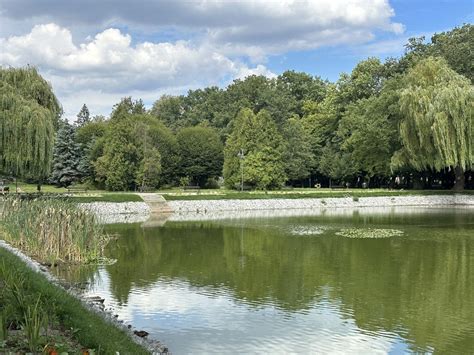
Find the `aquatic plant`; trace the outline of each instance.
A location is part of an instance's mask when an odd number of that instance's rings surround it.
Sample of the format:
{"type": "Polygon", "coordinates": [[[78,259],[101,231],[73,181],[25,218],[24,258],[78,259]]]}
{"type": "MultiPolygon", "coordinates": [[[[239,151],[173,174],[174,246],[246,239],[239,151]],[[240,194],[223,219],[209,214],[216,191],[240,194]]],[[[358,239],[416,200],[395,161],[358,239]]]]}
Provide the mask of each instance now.
{"type": "Polygon", "coordinates": [[[366,228],[347,228],[339,231],[334,234],[345,237],[350,238],[386,238],[403,235],[404,233],[403,231],[394,229],[388,229],[366,228]]]}
{"type": "Polygon", "coordinates": [[[104,235],[102,227],[98,224],[94,215],[81,209],[73,202],[66,200],[50,199],[22,200],[11,198],[5,200],[2,215],[3,219],[1,223],[5,232],[3,238],[14,246],[43,262],[66,262],[83,263],[101,261],[108,238],[104,235]]]}

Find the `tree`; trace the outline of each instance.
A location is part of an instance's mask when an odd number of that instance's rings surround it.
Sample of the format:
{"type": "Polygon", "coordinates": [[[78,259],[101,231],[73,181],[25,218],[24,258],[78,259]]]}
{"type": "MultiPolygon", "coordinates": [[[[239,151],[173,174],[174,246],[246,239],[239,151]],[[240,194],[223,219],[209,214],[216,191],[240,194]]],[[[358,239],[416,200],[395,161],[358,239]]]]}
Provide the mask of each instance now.
{"type": "Polygon", "coordinates": [[[461,190],[464,186],[464,171],[471,168],[474,161],[472,117],[474,98],[474,89],[469,80],[450,69],[443,59],[430,57],[421,61],[406,74],[405,81],[406,89],[402,90],[399,104],[402,117],[400,125],[400,134],[403,146],[392,158],[392,165],[396,167],[408,165],[419,171],[430,168],[437,170],[448,168],[454,169],[456,177],[454,189],[461,190]]]}
{"type": "Polygon", "coordinates": [[[466,24],[460,27],[457,27],[450,31],[439,33],[435,33],[431,38],[431,43],[425,43],[425,37],[411,38],[406,46],[406,55],[399,61],[402,67],[407,68],[415,64],[420,60],[430,56],[439,57],[443,57],[452,69],[471,80],[471,83],[474,83],[474,53],[472,49],[474,46],[474,25],[470,24],[466,24]]]}
{"type": "Polygon", "coordinates": [[[20,177],[34,178],[39,181],[49,175],[51,164],[55,129],[58,125],[58,119],[62,112],[61,107],[54,94],[50,85],[40,76],[35,68],[30,67],[16,69],[12,68],[4,69],[0,67],[0,171],[20,177]]]}
{"type": "Polygon", "coordinates": [[[154,188],[158,187],[160,183],[161,171],[161,156],[159,152],[156,148],[149,148],[140,163],[137,173],[136,181],[142,191],[146,190],[146,188],[154,188]]]}
{"type": "Polygon", "coordinates": [[[349,75],[342,73],[337,85],[339,90],[338,95],[342,104],[346,105],[357,100],[370,97],[379,93],[382,89],[386,76],[386,67],[376,58],[369,58],[361,62],[360,61],[349,75]]]}
{"type": "Polygon", "coordinates": [[[81,126],[77,126],[75,130],[75,139],[79,146],[80,146],[81,156],[78,168],[81,174],[81,178],[92,183],[96,181],[96,176],[94,167],[94,163],[102,154],[102,142],[101,138],[105,135],[108,123],[102,116],[96,116],[87,123],[81,126]]]}
{"type": "Polygon", "coordinates": [[[287,95],[292,99],[288,99],[292,112],[301,117],[303,116],[303,108],[304,102],[310,100],[314,102],[321,102],[324,98],[326,94],[326,87],[327,83],[318,77],[313,77],[306,73],[288,70],[279,75],[276,81],[276,84],[279,95],[287,95]]]}
{"type": "Polygon", "coordinates": [[[223,156],[223,145],[217,132],[212,128],[204,126],[197,126],[185,128],[179,131],[177,135],[177,140],[179,149],[180,163],[179,169],[181,176],[190,178],[192,182],[200,186],[204,186],[209,178],[219,177],[222,172],[223,156]]]}
{"type": "Polygon", "coordinates": [[[79,180],[81,175],[79,168],[81,150],[79,145],[75,141],[75,131],[73,126],[66,121],[63,121],[57,134],[54,148],[52,172],[50,182],[60,187],[66,187],[79,180]]]}
{"type": "Polygon", "coordinates": [[[236,118],[234,124],[234,128],[226,143],[224,161],[224,177],[226,185],[232,189],[240,185],[241,177],[241,170],[239,152],[243,151],[245,158],[244,182],[258,189],[268,189],[281,187],[286,180],[283,158],[284,148],[283,138],[279,132],[275,123],[268,111],[262,110],[256,115],[249,109],[242,109],[236,118]]]}
{"type": "Polygon", "coordinates": [[[163,95],[154,103],[150,113],[164,122],[166,126],[172,129],[172,130],[176,130],[184,126],[185,126],[183,122],[184,118],[183,116],[184,112],[184,96],[177,96],[163,95]]]}
{"type": "Polygon", "coordinates": [[[90,121],[90,115],[88,107],[84,103],[80,111],[77,115],[76,121],[76,125],[79,127],[81,127],[89,123],[90,121]]]}
{"type": "Polygon", "coordinates": [[[306,101],[303,107],[304,115],[301,122],[305,133],[308,138],[312,154],[312,173],[321,172],[320,164],[323,148],[332,143],[335,139],[338,126],[340,113],[341,109],[339,103],[338,93],[334,85],[329,85],[326,97],[322,102],[306,101]]]}
{"type": "Polygon", "coordinates": [[[289,180],[300,180],[308,177],[314,167],[314,161],[311,149],[309,136],[303,127],[301,120],[298,116],[296,116],[289,119],[286,123],[283,130],[283,136],[286,143],[283,159],[285,163],[285,172],[289,180]]]}
{"type": "Polygon", "coordinates": [[[95,172],[99,183],[103,183],[108,190],[117,191],[132,189],[136,188],[136,172],[140,162],[141,154],[141,150],[137,142],[137,135],[135,131],[137,121],[132,113],[133,109],[133,104],[130,98],[126,98],[116,105],[104,136],[100,141],[103,148],[103,153],[94,163],[95,172]]]}
{"type": "Polygon", "coordinates": [[[365,175],[370,179],[375,176],[385,176],[390,175],[390,161],[393,154],[396,150],[400,148],[399,141],[398,125],[400,118],[398,105],[400,86],[400,80],[392,77],[384,86],[380,95],[362,99],[348,106],[339,124],[337,134],[342,139],[341,146],[342,150],[350,154],[352,163],[356,171],[365,175]]]}

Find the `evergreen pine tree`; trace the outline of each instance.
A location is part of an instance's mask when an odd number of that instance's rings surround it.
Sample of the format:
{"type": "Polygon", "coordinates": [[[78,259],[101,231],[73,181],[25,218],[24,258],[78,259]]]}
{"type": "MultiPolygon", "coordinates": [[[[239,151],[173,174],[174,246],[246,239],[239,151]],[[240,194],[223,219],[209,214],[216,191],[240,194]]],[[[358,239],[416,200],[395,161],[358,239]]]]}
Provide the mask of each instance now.
{"type": "Polygon", "coordinates": [[[81,109],[79,113],[77,114],[76,125],[79,127],[81,127],[85,125],[90,122],[90,113],[88,107],[84,104],[81,109]]]}
{"type": "Polygon", "coordinates": [[[75,141],[75,131],[73,126],[66,121],[63,121],[57,135],[53,155],[53,169],[50,181],[57,186],[66,187],[79,180],[80,176],[79,166],[81,151],[79,146],[75,141]]]}

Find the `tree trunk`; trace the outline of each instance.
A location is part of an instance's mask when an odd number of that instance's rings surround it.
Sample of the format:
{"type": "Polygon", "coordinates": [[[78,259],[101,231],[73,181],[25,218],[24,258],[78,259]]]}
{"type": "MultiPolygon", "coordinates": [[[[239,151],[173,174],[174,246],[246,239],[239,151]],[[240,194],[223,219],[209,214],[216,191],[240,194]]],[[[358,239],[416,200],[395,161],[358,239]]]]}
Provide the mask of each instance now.
{"type": "Polygon", "coordinates": [[[455,182],[453,188],[454,191],[463,191],[464,189],[465,180],[464,171],[462,167],[458,166],[454,168],[455,176],[455,182]]]}

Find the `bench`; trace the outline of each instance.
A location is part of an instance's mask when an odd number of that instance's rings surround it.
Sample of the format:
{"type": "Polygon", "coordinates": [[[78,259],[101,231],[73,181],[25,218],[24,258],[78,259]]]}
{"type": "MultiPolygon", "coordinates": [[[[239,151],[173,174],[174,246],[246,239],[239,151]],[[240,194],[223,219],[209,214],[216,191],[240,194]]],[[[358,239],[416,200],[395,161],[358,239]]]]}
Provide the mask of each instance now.
{"type": "Polygon", "coordinates": [[[187,191],[185,190],[194,190],[198,192],[199,194],[200,190],[200,186],[185,186],[184,185],[183,190],[187,191]]]}
{"type": "Polygon", "coordinates": [[[78,192],[76,193],[83,192],[87,192],[88,190],[88,188],[87,187],[77,186],[69,186],[67,189],[69,193],[73,193],[78,192]]]}

